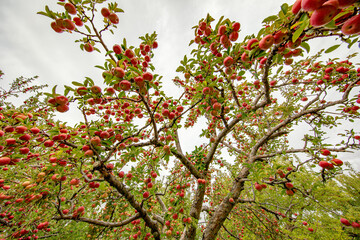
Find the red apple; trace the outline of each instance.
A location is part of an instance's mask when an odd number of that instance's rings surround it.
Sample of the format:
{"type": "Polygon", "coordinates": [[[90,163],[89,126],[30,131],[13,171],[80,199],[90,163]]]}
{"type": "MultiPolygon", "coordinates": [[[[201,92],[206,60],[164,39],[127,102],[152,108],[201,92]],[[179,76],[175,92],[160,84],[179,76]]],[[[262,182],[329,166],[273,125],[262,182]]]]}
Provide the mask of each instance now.
{"type": "Polygon", "coordinates": [[[360,33],[360,15],[358,14],[347,20],[342,27],[341,30],[343,34],[348,35],[356,34],[360,33]]]}
{"type": "Polygon", "coordinates": [[[0,160],[0,166],[8,165],[11,161],[12,160],[8,157],[1,157],[0,160]]]}
{"type": "Polygon", "coordinates": [[[117,67],[114,69],[114,75],[119,78],[123,78],[125,76],[125,72],[123,68],[117,67]]]}
{"type": "Polygon", "coordinates": [[[143,198],[148,198],[150,195],[151,194],[147,191],[143,193],[143,198]]]}
{"type": "Polygon", "coordinates": [[[97,94],[101,93],[101,88],[98,86],[93,86],[89,89],[95,94],[97,94]]]}
{"type": "Polygon", "coordinates": [[[148,81],[152,81],[153,79],[153,75],[151,73],[147,72],[145,72],[145,74],[144,72],[142,76],[144,80],[148,81]]]}
{"type": "Polygon", "coordinates": [[[297,1],[293,4],[292,8],[292,12],[295,16],[301,9],[301,4],[302,0],[295,0],[297,1]]]}
{"type": "Polygon", "coordinates": [[[119,22],[119,19],[117,15],[115,14],[117,13],[110,13],[108,17],[108,19],[109,19],[111,23],[116,24],[120,23],[119,22]]]}
{"type": "Polygon", "coordinates": [[[255,45],[255,43],[259,42],[258,39],[254,38],[252,39],[250,39],[247,44],[247,47],[245,47],[249,50],[251,50],[255,47],[252,45],[255,45]]]}
{"type": "Polygon", "coordinates": [[[135,54],[134,53],[131,49],[126,49],[124,55],[125,53],[125,56],[131,59],[134,58],[135,54]]]}
{"type": "Polygon", "coordinates": [[[87,52],[91,52],[95,49],[94,48],[90,43],[86,43],[85,45],[84,43],[84,48],[87,52]]]}
{"type": "Polygon", "coordinates": [[[232,57],[229,56],[225,58],[223,63],[225,67],[228,67],[232,65],[234,61],[232,57]]]}
{"type": "Polygon", "coordinates": [[[319,8],[314,11],[310,18],[310,24],[315,27],[319,27],[325,25],[331,21],[335,16],[337,12],[337,8],[333,6],[329,5],[326,5],[319,8]]]}
{"type": "Polygon", "coordinates": [[[123,91],[128,91],[131,87],[131,83],[127,80],[122,80],[120,83],[120,89],[125,90],[123,91]]]}
{"type": "Polygon", "coordinates": [[[322,6],[327,0],[302,0],[301,2],[301,6],[304,11],[314,11],[322,6]]]}
{"type": "Polygon", "coordinates": [[[262,50],[266,50],[270,48],[274,43],[274,37],[270,34],[266,36],[261,39],[259,43],[259,48],[262,50]]]}
{"type": "Polygon", "coordinates": [[[351,225],[349,221],[348,220],[344,218],[340,218],[340,222],[345,225],[348,226],[350,226],[351,225]]]}
{"type": "Polygon", "coordinates": [[[331,154],[331,152],[329,150],[325,149],[321,149],[320,152],[322,155],[327,156],[331,154]]]}
{"type": "Polygon", "coordinates": [[[110,14],[110,10],[109,9],[104,7],[104,8],[101,9],[101,13],[103,17],[108,18],[110,14]]]}
{"type": "Polygon", "coordinates": [[[69,19],[64,19],[63,21],[63,25],[67,30],[71,31],[75,30],[76,27],[74,22],[73,22],[69,19]]]}
{"type": "Polygon", "coordinates": [[[320,161],[319,164],[320,167],[324,168],[328,168],[329,166],[329,162],[325,161],[320,161]]]}
{"type": "Polygon", "coordinates": [[[88,92],[86,87],[82,86],[78,88],[77,88],[76,92],[81,96],[88,94],[86,93],[88,92]]]}
{"type": "Polygon", "coordinates": [[[338,0],[339,4],[339,8],[343,8],[342,9],[347,7],[351,5],[357,1],[358,0],[338,0]]]}
{"type": "Polygon", "coordinates": [[[339,159],[332,159],[331,161],[334,165],[339,166],[343,165],[343,161],[339,159]]]}
{"type": "Polygon", "coordinates": [[[77,13],[76,8],[72,3],[66,3],[64,6],[65,10],[70,14],[75,15],[77,13]]]}

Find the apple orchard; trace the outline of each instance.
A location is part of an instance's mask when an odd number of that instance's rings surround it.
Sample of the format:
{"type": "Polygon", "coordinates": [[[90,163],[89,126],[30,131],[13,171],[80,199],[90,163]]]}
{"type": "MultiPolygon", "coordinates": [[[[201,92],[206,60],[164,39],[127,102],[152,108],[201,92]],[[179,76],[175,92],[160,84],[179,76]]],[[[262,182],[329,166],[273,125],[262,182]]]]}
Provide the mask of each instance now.
{"type": "Polygon", "coordinates": [[[209,14],[194,25],[194,38],[190,39],[189,54],[182,59],[173,79],[173,89],[180,94],[175,98],[163,88],[163,79],[156,71],[152,61],[158,45],[156,32],[142,36],[140,46],[132,46],[125,42],[105,42],[104,36],[115,32],[122,11],[117,3],[100,0],[60,0],[51,9],[47,6],[39,14],[47,17],[50,32],[78,35],[76,43],[85,54],[101,53],[104,61],[96,66],[99,72],[97,80],[84,76],[85,80],[63,86],[64,92],[57,91],[55,86],[51,92],[43,93],[44,86],[34,84],[35,78],[17,78],[7,90],[1,89],[0,99],[0,239],[224,239],[358,239],[360,235],[360,174],[342,157],[345,153],[359,156],[359,141],[360,71],[357,54],[331,60],[326,54],[345,48],[358,48],[360,28],[360,2],[355,0],[297,0],[293,5],[283,4],[278,13],[263,20],[263,28],[251,35],[241,36],[241,23],[223,17],[214,20],[209,14]],[[56,114],[65,114],[71,108],[78,109],[82,116],[73,127],[57,119],[56,114]],[[187,152],[183,151],[180,134],[204,140],[202,144],[187,152]],[[313,41],[320,38],[324,41],[335,40],[335,44],[327,49],[318,49],[318,54],[308,55],[313,41]],[[7,99],[25,93],[30,96],[21,106],[15,107],[7,99]],[[194,135],[194,128],[202,130],[199,136],[194,135]],[[336,134],[336,139],[329,139],[329,133],[336,134]],[[298,144],[294,146],[294,135],[298,144]]]}

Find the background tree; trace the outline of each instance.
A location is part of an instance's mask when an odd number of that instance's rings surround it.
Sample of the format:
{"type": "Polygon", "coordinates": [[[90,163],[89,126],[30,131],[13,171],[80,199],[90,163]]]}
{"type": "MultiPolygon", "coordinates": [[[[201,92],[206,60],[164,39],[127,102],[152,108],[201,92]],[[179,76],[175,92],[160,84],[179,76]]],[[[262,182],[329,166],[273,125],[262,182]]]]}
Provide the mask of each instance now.
{"type": "MultiPolygon", "coordinates": [[[[104,39],[105,32],[113,32],[119,20],[117,14],[123,11],[114,3],[105,4],[103,0],[91,1],[58,1],[60,12],[52,11],[47,5],[41,14],[53,19],[50,25],[55,32],[75,32],[82,36],[77,42],[85,52],[104,51],[105,61],[101,66],[103,82],[86,77],[83,82],[72,82],[73,86],[66,86],[63,94],[57,93],[55,85],[51,93],[45,93],[46,101],[36,92],[42,88],[36,86],[33,100],[18,108],[2,102],[0,139],[1,151],[0,165],[4,166],[0,181],[3,190],[0,194],[2,237],[20,239],[42,238],[127,239],[214,239],[219,238],[252,239],[325,238],[339,236],[343,238],[358,236],[359,214],[356,204],[356,175],[349,175],[341,181],[339,177],[345,169],[339,153],[359,150],[359,132],[352,128],[351,122],[359,123],[358,105],[360,98],[356,90],[360,83],[355,54],[343,59],[320,60],[320,56],[335,50],[342,44],[350,48],[357,42],[360,26],[357,1],[320,1],[308,0],[296,1],[293,6],[282,5],[278,14],[265,19],[263,28],[256,35],[246,36],[239,42],[240,23],[222,17],[217,22],[209,14],[194,27],[195,37],[190,43],[193,47],[190,56],[185,56],[177,70],[182,75],[172,80],[182,94],[176,99],[162,89],[162,81],[151,62],[157,48],[156,33],[141,36],[142,43],[137,47],[129,46],[126,41],[109,45],[104,39]],[[203,129],[200,136],[206,139],[201,146],[195,146],[191,152],[183,152],[180,131],[190,136],[194,127],[203,129]],[[70,107],[77,107],[84,117],[74,127],[55,119],[54,112],[67,112],[70,107]],[[334,37],[340,43],[309,57],[311,39],[334,37]],[[296,129],[302,129],[301,146],[291,141],[296,129]],[[335,142],[328,139],[330,130],[337,133],[335,142]]],[[[21,83],[17,91],[26,91],[21,83]]]]}

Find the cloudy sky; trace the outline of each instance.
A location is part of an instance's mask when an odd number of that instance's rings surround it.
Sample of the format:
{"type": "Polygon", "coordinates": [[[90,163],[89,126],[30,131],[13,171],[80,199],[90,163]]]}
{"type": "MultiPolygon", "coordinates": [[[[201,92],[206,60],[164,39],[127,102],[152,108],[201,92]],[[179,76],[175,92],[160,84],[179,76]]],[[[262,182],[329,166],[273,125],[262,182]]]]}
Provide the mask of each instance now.
{"type": "MultiPolygon", "coordinates": [[[[98,52],[89,53],[80,51],[79,45],[73,42],[80,36],[73,34],[65,33],[59,34],[54,32],[50,27],[51,19],[47,18],[36,13],[44,10],[44,6],[48,5],[53,11],[62,11],[62,7],[58,6],[56,0],[0,0],[0,68],[5,74],[4,80],[0,81],[0,86],[6,88],[13,79],[20,76],[29,77],[39,75],[38,84],[59,85],[69,84],[73,81],[82,81],[86,75],[101,85],[102,80],[101,71],[93,66],[103,64],[104,56],[98,52]]],[[[156,68],[156,73],[164,76],[163,80],[164,84],[171,84],[171,80],[176,74],[175,70],[183,56],[190,53],[188,46],[190,40],[194,38],[193,26],[208,13],[217,20],[223,15],[231,20],[241,22],[240,40],[248,34],[257,33],[261,27],[262,20],[269,15],[277,14],[280,9],[281,4],[286,3],[291,4],[295,1],[287,0],[182,0],[115,0],[126,13],[119,14],[120,22],[114,35],[107,35],[106,40],[109,46],[121,42],[125,36],[129,45],[139,46],[140,41],[138,37],[154,31],[158,33],[159,48],[155,50],[153,62],[156,68]]],[[[75,119],[70,111],[60,117],[69,122],[75,119]]],[[[319,41],[314,44],[314,49],[321,47],[325,48],[332,45],[319,41]]],[[[333,56],[337,56],[340,52],[345,55],[350,52],[346,48],[335,52],[333,56]]],[[[177,91],[177,88],[167,88],[171,91],[177,91]]]]}

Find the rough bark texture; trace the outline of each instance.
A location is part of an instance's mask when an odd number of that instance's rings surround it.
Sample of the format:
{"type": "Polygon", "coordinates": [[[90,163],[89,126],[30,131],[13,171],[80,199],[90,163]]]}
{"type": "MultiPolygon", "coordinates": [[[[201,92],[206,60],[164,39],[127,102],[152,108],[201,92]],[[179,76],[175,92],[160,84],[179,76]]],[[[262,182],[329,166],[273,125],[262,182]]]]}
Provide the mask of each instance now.
{"type": "Polygon", "coordinates": [[[98,162],[94,164],[94,169],[98,170],[103,176],[105,180],[121,194],[122,194],[131,205],[133,207],[134,207],[143,219],[148,227],[150,228],[155,240],[160,240],[160,234],[157,222],[150,217],[147,213],[146,211],[130,192],[125,186],[122,182],[118,181],[112,174],[110,174],[104,165],[98,162]]]}
{"type": "MultiPolygon", "coordinates": [[[[203,202],[205,190],[205,185],[201,185],[199,184],[196,192],[192,206],[190,211],[190,215],[191,217],[197,219],[195,220],[199,220],[203,202]]],[[[196,236],[196,231],[197,229],[195,224],[191,224],[187,229],[185,235],[185,239],[188,240],[194,240],[196,236]]]]}
{"type": "Polygon", "coordinates": [[[244,167],[239,175],[235,180],[232,185],[231,193],[226,197],[224,199],[221,204],[217,207],[214,213],[210,219],[203,234],[203,240],[212,240],[216,238],[220,229],[230,213],[235,205],[236,202],[232,203],[231,204],[229,200],[232,196],[232,198],[237,199],[239,198],[240,194],[244,188],[245,181],[244,180],[249,174],[249,169],[246,167],[244,167]]]}

